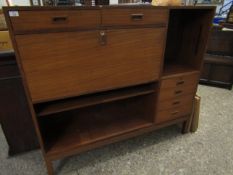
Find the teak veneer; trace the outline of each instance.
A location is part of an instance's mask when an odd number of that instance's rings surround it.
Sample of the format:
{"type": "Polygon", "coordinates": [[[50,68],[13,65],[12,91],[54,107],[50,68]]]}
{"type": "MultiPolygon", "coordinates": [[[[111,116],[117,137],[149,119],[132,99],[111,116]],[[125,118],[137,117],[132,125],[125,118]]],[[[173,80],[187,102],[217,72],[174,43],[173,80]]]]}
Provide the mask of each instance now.
{"type": "Polygon", "coordinates": [[[118,141],[129,138],[173,124],[183,123],[183,133],[187,132],[187,127],[193,107],[193,103],[203,62],[203,57],[215,9],[214,7],[159,7],[137,5],[133,6],[106,6],[84,7],[6,7],[4,11],[16,54],[18,66],[21,72],[28,101],[33,121],[48,170],[48,174],[54,174],[52,161],[118,141]]]}

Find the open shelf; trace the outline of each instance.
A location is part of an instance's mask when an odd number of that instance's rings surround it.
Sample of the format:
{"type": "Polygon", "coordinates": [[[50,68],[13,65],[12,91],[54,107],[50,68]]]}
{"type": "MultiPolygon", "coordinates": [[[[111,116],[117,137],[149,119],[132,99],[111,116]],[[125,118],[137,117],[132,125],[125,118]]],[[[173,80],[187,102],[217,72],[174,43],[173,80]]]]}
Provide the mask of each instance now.
{"type": "Polygon", "coordinates": [[[44,116],[57,113],[71,110],[81,108],[98,104],[106,103],[108,102],[115,101],[132,97],[154,93],[156,89],[156,83],[148,83],[150,84],[146,84],[125,88],[119,89],[117,90],[107,91],[94,94],[86,95],[72,98],[48,102],[34,105],[37,116],[44,116]]]}
{"type": "Polygon", "coordinates": [[[62,152],[73,151],[83,146],[99,141],[123,134],[139,129],[151,126],[153,124],[143,119],[137,118],[134,119],[130,118],[126,118],[123,120],[113,120],[110,124],[106,125],[103,125],[87,126],[81,130],[75,127],[74,128],[75,124],[74,122],[74,126],[70,128],[60,137],[58,141],[54,142],[52,146],[46,153],[50,156],[58,154],[62,151],[62,152]],[[69,134],[72,132],[72,135],[69,134]]]}
{"type": "Polygon", "coordinates": [[[173,75],[172,76],[179,74],[183,74],[185,73],[197,71],[196,69],[191,66],[189,66],[182,64],[169,63],[168,65],[167,63],[165,67],[164,65],[163,75],[161,76],[166,77],[173,75]]]}
{"type": "Polygon", "coordinates": [[[194,71],[199,71],[201,67],[206,45],[209,27],[212,16],[212,10],[208,10],[198,9],[194,10],[180,9],[171,9],[170,14],[168,28],[166,45],[165,52],[164,61],[163,76],[168,76],[170,75],[186,73],[194,71]]]}
{"type": "Polygon", "coordinates": [[[120,135],[136,130],[152,126],[153,124],[155,112],[155,94],[150,94],[108,103],[92,106],[58,114],[53,114],[54,117],[45,117],[39,118],[39,122],[42,133],[42,136],[45,143],[45,148],[47,156],[60,155],[77,150],[86,145],[112,137],[120,135]]]}

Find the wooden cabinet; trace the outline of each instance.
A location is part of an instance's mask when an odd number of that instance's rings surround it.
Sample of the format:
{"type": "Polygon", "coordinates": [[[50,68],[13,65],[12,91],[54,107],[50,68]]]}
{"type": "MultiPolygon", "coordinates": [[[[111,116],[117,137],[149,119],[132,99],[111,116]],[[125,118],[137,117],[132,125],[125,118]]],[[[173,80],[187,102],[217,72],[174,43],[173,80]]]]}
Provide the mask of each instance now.
{"type": "Polygon", "coordinates": [[[45,159],[49,174],[53,174],[52,161],[68,156],[128,138],[173,124],[183,123],[185,129],[190,118],[194,96],[196,90],[208,35],[215,10],[215,7],[163,7],[141,6],[102,6],[98,7],[70,7],[54,8],[42,7],[38,8],[24,7],[9,7],[4,10],[17,55],[17,59],[23,79],[29,105],[43,155],[45,159]],[[12,11],[17,12],[18,16],[12,15],[12,11]]]}

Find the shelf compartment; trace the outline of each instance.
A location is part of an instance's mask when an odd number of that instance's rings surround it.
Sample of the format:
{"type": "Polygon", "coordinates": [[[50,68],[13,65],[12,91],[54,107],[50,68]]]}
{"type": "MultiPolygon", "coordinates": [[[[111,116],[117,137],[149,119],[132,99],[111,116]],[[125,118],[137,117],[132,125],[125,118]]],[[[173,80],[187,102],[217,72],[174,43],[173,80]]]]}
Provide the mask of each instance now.
{"type": "Polygon", "coordinates": [[[164,68],[162,76],[164,78],[172,76],[176,76],[180,74],[191,73],[195,72],[199,72],[199,71],[191,66],[183,64],[170,63],[166,63],[166,65],[164,65],[164,68]]]}
{"type": "Polygon", "coordinates": [[[72,98],[60,100],[49,102],[36,104],[34,105],[37,116],[46,116],[52,114],[58,113],[71,110],[90,106],[115,101],[132,97],[154,93],[156,89],[156,83],[147,83],[149,84],[145,84],[131,87],[114,90],[87,95],[72,98]]]}
{"type": "Polygon", "coordinates": [[[43,117],[39,118],[40,127],[42,132],[46,153],[48,156],[59,155],[63,155],[68,152],[74,152],[80,149],[84,146],[100,141],[134,131],[140,129],[149,127],[153,125],[155,112],[155,94],[149,94],[140,96],[113,102],[92,106],[58,114],[53,114],[54,117],[43,117]]]}
{"type": "Polygon", "coordinates": [[[171,9],[170,13],[169,20],[166,45],[164,57],[164,61],[163,76],[168,76],[173,74],[186,73],[190,71],[200,70],[205,50],[205,46],[207,42],[208,34],[210,25],[209,21],[211,21],[213,15],[213,11],[211,10],[195,9],[197,10],[177,9],[171,9]]]}

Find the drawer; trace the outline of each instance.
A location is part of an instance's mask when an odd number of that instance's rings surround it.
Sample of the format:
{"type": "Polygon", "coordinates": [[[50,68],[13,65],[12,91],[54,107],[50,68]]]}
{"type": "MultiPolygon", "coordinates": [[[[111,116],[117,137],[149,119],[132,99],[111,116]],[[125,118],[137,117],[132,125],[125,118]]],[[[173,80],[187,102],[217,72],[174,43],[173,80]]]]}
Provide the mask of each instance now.
{"type": "Polygon", "coordinates": [[[153,24],[167,24],[168,20],[168,10],[164,9],[143,9],[137,8],[139,9],[103,9],[102,14],[102,24],[105,26],[125,25],[134,25],[153,24]]]}
{"type": "Polygon", "coordinates": [[[187,86],[189,86],[191,84],[197,84],[199,79],[199,72],[195,73],[187,75],[179,76],[172,78],[162,80],[161,87],[160,87],[161,89],[172,88],[187,86]]]}
{"type": "Polygon", "coordinates": [[[188,105],[192,103],[194,98],[194,95],[192,94],[190,95],[180,96],[180,97],[169,99],[158,103],[158,111],[159,111],[175,107],[178,107],[188,105]]]}
{"type": "Polygon", "coordinates": [[[178,107],[174,107],[166,110],[159,111],[157,114],[155,122],[158,124],[159,123],[161,123],[172,120],[182,117],[186,115],[190,115],[192,111],[192,108],[193,104],[191,103],[178,107]]]}
{"type": "Polygon", "coordinates": [[[178,87],[165,89],[161,89],[160,92],[159,98],[159,102],[166,100],[175,98],[183,96],[183,95],[194,94],[196,91],[197,84],[190,84],[192,85],[178,87]]]}
{"type": "Polygon", "coordinates": [[[53,10],[47,11],[38,11],[34,10],[36,11],[19,11],[19,16],[13,16],[11,17],[11,21],[13,28],[14,32],[36,31],[45,30],[55,29],[80,28],[95,28],[100,25],[101,19],[99,10],[61,10],[51,11],[53,10]]]}

